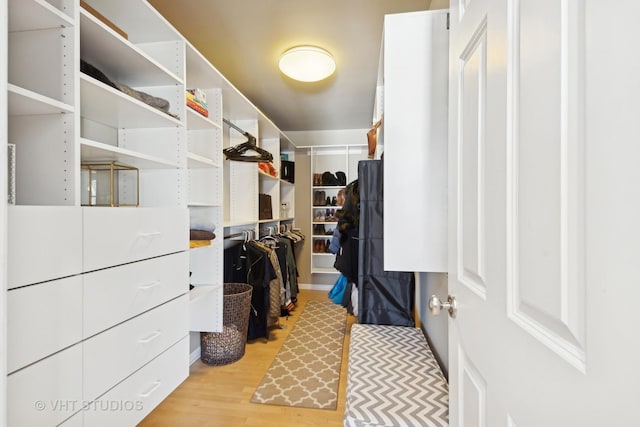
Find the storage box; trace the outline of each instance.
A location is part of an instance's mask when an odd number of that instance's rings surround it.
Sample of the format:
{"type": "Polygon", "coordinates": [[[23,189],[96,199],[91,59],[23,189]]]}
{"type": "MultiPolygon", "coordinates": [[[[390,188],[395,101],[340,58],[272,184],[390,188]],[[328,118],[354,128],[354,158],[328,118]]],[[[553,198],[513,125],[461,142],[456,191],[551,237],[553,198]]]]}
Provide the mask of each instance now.
{"type": "Polygon", "coordinates": [[[285,180],[291,183],[294,183],[295,175],[295,164],[293,161],[283,160],[281,162],[281,179],[285,180]]]}
{"type": "Polygon", "coordinates": [[[137,168],[112,161],[102,163],[98,162],[81,164],[81,173],[82,197],[81,204],[84,206],[109,206],[113,207],[122,206],[139,206],[139,170],[137,168]]]}
{"type": "Polygon", "coordinates": [[[259,196],[259,219],[262,220],[273,219],[272,210],[272,200],[270,195],[261,193],[259,196]]]}

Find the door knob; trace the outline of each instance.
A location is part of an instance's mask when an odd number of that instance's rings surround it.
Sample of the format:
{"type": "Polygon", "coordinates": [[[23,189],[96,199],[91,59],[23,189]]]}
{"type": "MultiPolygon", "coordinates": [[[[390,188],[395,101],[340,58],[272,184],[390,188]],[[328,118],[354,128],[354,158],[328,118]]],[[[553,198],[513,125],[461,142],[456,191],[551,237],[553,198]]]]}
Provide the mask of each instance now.
{"type": "Polygon", "coordinates": [[[451,295],[448,296],[448,300],[446,302],[442,302],[436,295],[432,295],[429,300],[429,311],[434,315],[438,315],[443,309],[448,310],[449,314],[452,318],[455,318],[457,313],[457,303],[455,297],[451,295]]]}

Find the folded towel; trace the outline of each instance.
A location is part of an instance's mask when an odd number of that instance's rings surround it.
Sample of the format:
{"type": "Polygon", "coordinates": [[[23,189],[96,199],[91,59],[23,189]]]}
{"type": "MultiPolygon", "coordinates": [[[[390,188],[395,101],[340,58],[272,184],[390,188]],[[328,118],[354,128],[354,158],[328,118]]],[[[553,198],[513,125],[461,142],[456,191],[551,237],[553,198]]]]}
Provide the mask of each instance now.
{"type": "Polygon", "coordinates": [[[190,240],[190,248],[196,248],[200,247],[209,246],[211,245],[211,241],[209,240],[190,240]]]}

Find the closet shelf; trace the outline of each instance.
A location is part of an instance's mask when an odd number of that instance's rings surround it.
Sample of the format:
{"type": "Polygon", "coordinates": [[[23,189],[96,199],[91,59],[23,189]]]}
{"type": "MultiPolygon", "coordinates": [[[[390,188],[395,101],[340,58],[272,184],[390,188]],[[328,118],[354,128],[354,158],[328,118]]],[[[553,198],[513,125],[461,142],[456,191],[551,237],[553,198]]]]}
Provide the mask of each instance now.
{"type": "Polygon", "coordinates": [[[9,27],[8,25],[9,32],[27,31],[74,26],[74,20],[52,5],[44,0],[10,0],[8,7],[9,15],[8,19],[9,27]]]}
{"type": "Polygon", "coordinates": [[[145,155],[145,154],[99,142],[84,138],[80,138],[81,150],[81,157],[84,162],[112,160],[120,162],[127,165],[134,166],[140,169],[171,169],[180,167],[177,163],[168,161],[154,156],[145,155]]]}
{"type": "Polygon", "coordinates": [[[142,129],[147,128],[163,128],[183,126],[181,121],[115,89],[87,75],[80,73],[80,91],[83,117],[116,128],[142,129]]]}
{"type": "Polygon", "coordinates": [[[192,153],[187,153],[187,157],[188,165],[189,169],[210,168],[220,168],[221,165],[208,158],[192,153]]]}
{"type": "Polygon", "coordinates": [[[34,115],[59,114],[62,113],[73,113],[75,109],[70,105],[45,96],[10,83],[8,85],[8,110],[9,116],[34,115]]]}
{"type": "Polygon", "coordinates": [[[81,58],[102,71],[111,80],[120,82],[132,87],[169,86],[182,84],[182,79],[167,69],[140,49],[114,31],[82,8],[80,14],[80,29],[81,33],[80,42],[81,58]]]}
{"type": "Polygon", "coordinates": [[[203,116],[199,113],[190,108],[186,108],[187,114],[187,126],[188,130],[203,130],[220,129],[222,126],[216,123],[209,118],[203,116]]]}

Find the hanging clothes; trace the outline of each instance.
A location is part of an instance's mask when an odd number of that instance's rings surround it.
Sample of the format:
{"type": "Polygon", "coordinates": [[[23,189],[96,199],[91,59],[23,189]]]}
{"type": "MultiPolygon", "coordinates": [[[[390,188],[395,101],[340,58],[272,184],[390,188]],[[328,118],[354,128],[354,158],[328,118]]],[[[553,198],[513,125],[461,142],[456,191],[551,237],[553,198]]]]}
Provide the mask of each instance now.
{"type": "Polygon", "coordinates": [[[283,277],[276,251],[278,244],[277,238],[269,237],[268,239],[264,239],[256,243],[266,251],[269,257],[269,261],[275,273],[275,278],[270,281],[269,286],[269,306],[267,320],[267,326],[271,326],[278,323],[281,312],[281,307],[283,303],[285,290],[283,277]]]}
{"type": "Polygon", "coordinates": [[[269,339],[268,322],[268,316],[270,303],[269,284],[276,276],[275,271],[269,260],[268,252],[252,241],[250,241],[225,249],[224,262],[224,282],[229,283],[233,282],[240,283],[246,283],[252,286],[251,306],[247,338],[249,340],[261,337],[269,339]]]}

